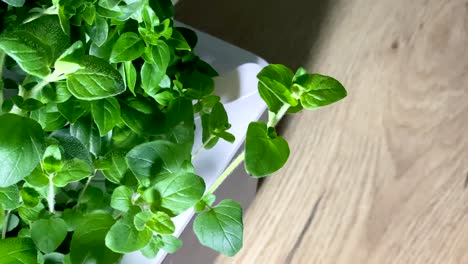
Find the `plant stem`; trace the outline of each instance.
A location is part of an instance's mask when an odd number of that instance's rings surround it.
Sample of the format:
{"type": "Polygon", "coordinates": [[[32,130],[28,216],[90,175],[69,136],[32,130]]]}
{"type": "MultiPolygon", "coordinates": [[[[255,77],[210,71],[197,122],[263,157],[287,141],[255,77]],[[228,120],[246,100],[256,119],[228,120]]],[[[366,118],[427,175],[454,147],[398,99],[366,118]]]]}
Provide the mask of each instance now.
{"type": "Polygon", "coordinates": [[[4,91],[3,74],[3,70],[5,57],[5,53],[0,51],[0,113],[2,113],[1,107],[3,103],[4,91]]]}
{"type": "Polygon", "coordinates": [[[206,195],[213,194],[216,190],[224,181],[237,167],[239,165],[244,161],[245,157],[245,151],[242,152],[242,153],[237,156],[235,160],[231,162],[231,163],[225,170],[218,178],[214,184],[211,187],[206,194],[206,195]]]}
{"type": "Polygon", "coordinates": [[[52,180],[54,175],[50,175],[49,180],[49,190],[47,199],[48,203],[49,211],[50,213],[54,213],[55,211],[55,191],[54,187],[53,182],[52,180]]]}
{"type": "Polygon", "coordinates": [[[201,147],[197,149],[193,155],[192,153],[192,159],[193,161],[196,157],[201,151],[202,150],[208,145],[208,143],[216,137],[212,135],[210,135],[210,136],[201,147]]]}
{"type": "Polygon", "coordinates": [[[279,110],[277,114],[272,114],[274,113],[269,112],[269,116],[268,127],[275,127],[278,123],[284,116],[287,112],[290,107],[290,105],[288,104],[284,104],[279,110]]]}
{"type": "Polygon", "coordinates": [[[5,219],[3,224],[2,233],[2,239],[5,239],[6,238],[6,234],[8,227],[9,221],[11,210],[7,210],[7,212],[5,216],[5,219]]]}
{"type": "Polygon", "coordinates": [[[34,98],[35,98],[42,88],[46,86],[46,85],[51,82],[47,79],[49,78],[45,78],[38,83],[30,90],[25,90],[23,95],[23,99],[34,98]]]}
{"type": "Polygon", "coordinates": [[[90,176],[85,184],[81,192],[80,193],[79,198],[78,196],[77,206],[79,206],[84,195],[92,180],[92,178],[95,176],[90,176]]]}

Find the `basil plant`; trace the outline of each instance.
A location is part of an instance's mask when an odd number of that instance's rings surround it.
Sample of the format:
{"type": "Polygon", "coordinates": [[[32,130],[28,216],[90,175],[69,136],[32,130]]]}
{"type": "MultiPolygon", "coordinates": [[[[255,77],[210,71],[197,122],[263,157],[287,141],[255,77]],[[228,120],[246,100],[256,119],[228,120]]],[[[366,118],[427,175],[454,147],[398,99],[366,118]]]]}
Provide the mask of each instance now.
{"type": "Polygon", "coordinates": [[[275,127],[284,114],[323,107],[346,97],[346,89],[332,77],[307,73],[302,67],[294,73],[288,68],[278,64],[267,66],[258,75],[258,90],[269,109],[269,123],[251,122],[246,133],[245,151],[236,158],[211,188],[207,189],[203,178],[198,175],[192,164],[195,129],[203,130],[203,148],[210,149],[222,140],[233,142],[228,116],[218,96],[214,95],[214,77],[219,74],[192,51],[197,43],[197,35],[191,29],[174,26],[174,11],[171,0],[0,0],[0,263],[118,263],[124,254],[139,251],[148,258],[154,258],[160,250],[174,254],[183,242],[173,235],[175,228],[172,219],[192,207],[197,213],[193,228],[201,244],[231,257],[241,250],[243,237],[242,208],[233,200],[216,201],[214,192],[236,166],[245,161],[245,169],[253,177],[265,177],[280,169],[286,162],[290,153],[287,141],[275,132],[275,127]],[[202,126],[195,128],[194,116],[201,116],[202,126]]]}

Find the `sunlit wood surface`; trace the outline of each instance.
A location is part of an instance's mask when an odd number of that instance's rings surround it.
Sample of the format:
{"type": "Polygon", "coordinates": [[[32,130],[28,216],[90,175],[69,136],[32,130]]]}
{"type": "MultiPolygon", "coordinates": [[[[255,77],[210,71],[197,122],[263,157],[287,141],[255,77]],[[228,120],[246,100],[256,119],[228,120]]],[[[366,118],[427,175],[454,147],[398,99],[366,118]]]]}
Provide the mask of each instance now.
{"type": "Polygon", "coordinates": [[[444,263],[468,263],[468,190],[465,185],[468,169],[468,2],[459,0],[347,0],[325,1],[305,0],[293,1],[275,0],[205,1],[183,0],[179,8],[179,19],[258,54],[273,62],[281,62],[293,67],[304,64],[308,70],[336,76],[349,89],[349,98],[338,104],[324,109],[288,117],[283,126],[283,135],[289,140],[292,153],[288,165],[264,183],[255,202],[245,217],[245,242],[243,250],[234,258],[219,258],[217,263],[322,263],[326,264],[375,263],[444,263]]]}

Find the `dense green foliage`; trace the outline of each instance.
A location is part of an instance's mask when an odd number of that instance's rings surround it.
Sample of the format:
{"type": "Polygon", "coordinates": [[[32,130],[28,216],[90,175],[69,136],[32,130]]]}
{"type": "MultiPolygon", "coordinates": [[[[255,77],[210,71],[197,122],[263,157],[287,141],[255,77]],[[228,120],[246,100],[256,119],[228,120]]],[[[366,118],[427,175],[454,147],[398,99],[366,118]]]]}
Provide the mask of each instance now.
{"type": "Polygon", "coordinates": [[[234,141],[226,111],[215,91],[213,78],[218,73],[192,51],[198,41],[196,34],[189,29],[174,26],[171,0],[27,0],[0,0],[0,13],[0,263],[115,263],[126,253],[140,250],[145,257],[154,258],[160,250],[174,254],[183,244],[174,234],[175,228],[172,218],[192,208],[198,213],[193,228],[202,244],[229,256],[235,255],[241,248],[243,238],[242,207],[233,200],[225,200],[214,205],[216,198],[213,193],[230,172],[245,159],[245,169],[254,177],[267,176],[280,169],[289,157],[289,144],[275,132],[275,126],[286,113],[322,107],[344,98],[347,92],[336,79],[316,74],[308,74],[301,67],[296,74],[286,67],[278,64],[268,66],[260,72],[258,89],[269,109],[269,123],[254,122],[248,127],[245,150],[207,191],[203,177],[197,175],[192,164],[195,126],[195,115],[202,119],[203,148],[210,149],[221,140],[234,141]]]}

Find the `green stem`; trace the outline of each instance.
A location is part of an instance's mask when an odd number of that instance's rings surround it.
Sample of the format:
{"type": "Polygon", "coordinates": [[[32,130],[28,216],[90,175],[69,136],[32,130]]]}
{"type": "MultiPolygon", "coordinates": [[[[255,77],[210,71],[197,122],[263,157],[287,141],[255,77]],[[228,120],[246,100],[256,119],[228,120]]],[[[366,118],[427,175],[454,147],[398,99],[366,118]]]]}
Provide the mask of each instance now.
{"type": "Polygon", "coordinates": [[[23,95],[23,99],[25,100],[29,98],[33,98],[37,97],[37,95],[41,90],[44,87],[51,82],[47,79],[49,78],[45,78],[38,83],[30,90],[25,90],[23,95]]]}
{"type": "Polygon", "coordinates": [[[1,107],[3,103],[4,92],[3,73],[4,64],[5,58],[5,53],[0,51],[0,113],[2,113],[1,107]]]}
{"type": "Polygon", "coordinates": [[[7,212],[5,216],[5,219],[3,224],[2,233],[2,239],[5,239],[6,238],[6,234],[8,227],[9,221],[11,210],[7,210],[7,212]]]}
{"type": "Polygon", "coordinates": [[[216,137],[212,135],[210,135],[210,136],[200,148],[198,149],[197,150],[193,155],[192,153],[192,159],[193,161],[196,157],[201,151],[202,150],[208,145],[208,143],[216,137]]]}
{"type": "Polygon", "coordinates": [[[278,123],[284,116],[287,112],[290,107],[290,105],[288,104],[284,104],[279,110],[277,114],[271,113],[270,111],[269,116],[268,127],[275,127],[278,123]]]}
{"type": "Polygon", "coordinates": [[[84,186],[78,198],[77,205],[78,206],[80,205],[81,201],[84,196],[84,195],[92,180],[94,176],[90,176],[84,186]]]}
{"type": "Polygon", "coordinates": [[[244,151],[240,154],[239,154],[235,160],[231,162],[231,163],[221,175],[220,175],[216,181],[211,187],[206,194],[206,195],[213,194],[216,190],[224,181],[237,167],[239,165],[244,161],[245,157],[245,151],[244,151]]]}
{"type": "Polygon", "coordinates": [[[49,211],[50,213],[54,213],[55,211],[55,192],[54,185],[52,180],[54,175],[50,175],[49,180],[49,190],[47,199],[48,203],[49,211]]]}

